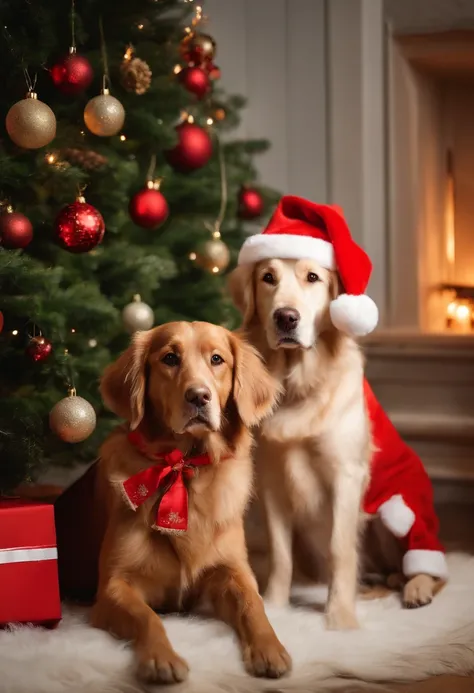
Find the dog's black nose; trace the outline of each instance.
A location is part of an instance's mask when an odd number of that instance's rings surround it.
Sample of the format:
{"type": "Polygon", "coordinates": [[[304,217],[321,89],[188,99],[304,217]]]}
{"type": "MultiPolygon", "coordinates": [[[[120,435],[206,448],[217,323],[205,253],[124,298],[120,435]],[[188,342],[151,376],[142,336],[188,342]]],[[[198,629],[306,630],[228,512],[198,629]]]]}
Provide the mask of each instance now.
{"type": "Polygon", "coordinates": [[[276,324],[279,330],[283,332],[290,332],[294,330],[297,326],[300,320],[300,315],[298,311],[294,309],[290,308],[282,308],[275,311],[273,317],[276,324]]]}
{"type": "Polygon", "coordinates": [[[185,393],[185,397],[186,401],[195,406],[201,408],[208,404],[212,397],[211,392],[207,387],[203,386],[204,387],[192,387],[188,389],[185,393]]]}

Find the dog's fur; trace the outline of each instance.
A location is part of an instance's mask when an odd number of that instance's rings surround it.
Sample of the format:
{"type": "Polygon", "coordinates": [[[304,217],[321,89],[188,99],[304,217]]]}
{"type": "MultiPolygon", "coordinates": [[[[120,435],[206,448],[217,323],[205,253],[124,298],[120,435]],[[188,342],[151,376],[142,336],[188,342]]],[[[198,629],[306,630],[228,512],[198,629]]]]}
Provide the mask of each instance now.
{"type": "Polygon", "coordinates": [[[130,348],[106,370],[101,383],[101,393],[106,406],[130,424],[114,431],[102,446],[99,465],[103,501],[107,506],[108,524],[101,552],[98,597],[92,613],[92,624],[134,642],[139,675],[146,680],[165,683],[183,680],[187,674],[187,665],[174,650],[154,609],[187,609],[203,598],[210,602],[218,616],[231,624],[237,632],[247,670],[254,675],[279,677],[290,669],[290,659],[268,622],[247,557],[243,525],[243,514],[251,492],[252,476],[250,426],[258,424],[273,408],[278,392],[278,386],[253,348],[223,328],[203,323],[179,323],[165,325],[136,335],[130,348]],[[152,464],[127,440],[127,428],[140,430],[151,451],[164,453],[178,447],[185,454],[207,452],[213,463],[202,468],[189,483],[189,519],[187,532],[179,534],[164,534],[152,528],[156,511],[155,498],[151,498],[133,512],[121,498],[120,483],[152,464]],[[185,395],[191,389],[206,389],[208,402],[198,408],[185,395]],[[210,359],[217,354],[223,359],[213,363],[210,359]]]}
{"type": "MultiPolygon", "coordinates": [[[[329,568],[329,595],[326,615],[328,628],[357,628],[355,609],[358,575],[358,543],[365,520],[360,511],[362,497],[370,477],[371,437],[363,390],[363,357],[355,342],[335,329],[330,322],[329,304],[339,293],[337,274],[321,267],[313,260],[272,260],[239,267],[231,274],[230,289],[233,299],[243,316],[243,329],[251,342],[262,353],[271,373],[278,378],[284,388],[284,394],[276,411],[260,427],[256,457],[259,496],[266,515],[272,560],[266,597],[270,602],[282,605],[288,601],[292,575],[292,535],[295,530],[322,559],[322,565],[329,568]],[[300,315],[296,328],[289,331],[282,330],[275,319],[276,311],[289,308],[300,315]]],[[[435,580],[426,576],[416,576],[405,586],[404,599],[408,606],[420,605],[430,600],[435,588],[435,580]]],[[[401,567],[401,550],[391,570],[401,567]]],[[[387,545],[393,545],[387,534],[387,545]]]]}

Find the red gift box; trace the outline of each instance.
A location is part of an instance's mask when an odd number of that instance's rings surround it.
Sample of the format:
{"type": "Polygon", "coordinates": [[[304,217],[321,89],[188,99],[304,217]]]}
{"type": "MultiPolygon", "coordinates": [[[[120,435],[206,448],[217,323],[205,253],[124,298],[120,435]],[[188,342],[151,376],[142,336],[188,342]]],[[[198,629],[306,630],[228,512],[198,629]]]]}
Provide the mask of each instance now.
{"type": "Polygon", "coordinates": [[[13,622],[52,625],[61,619],[61,605],[59,591],[56,538],[54,519],[54,510],[52,505],[13,499],[1,499],[0,507],[0,623],[4,624],[13,622]]]}

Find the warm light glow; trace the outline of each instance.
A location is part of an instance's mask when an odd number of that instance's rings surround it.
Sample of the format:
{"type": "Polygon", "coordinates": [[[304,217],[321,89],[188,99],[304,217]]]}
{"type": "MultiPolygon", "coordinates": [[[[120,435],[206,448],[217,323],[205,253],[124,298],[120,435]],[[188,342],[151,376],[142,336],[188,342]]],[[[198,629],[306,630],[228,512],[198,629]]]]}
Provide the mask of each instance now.
{"type": "Polygon", "coordinates": [[[212,268],[212,272],[216,274],[219,272],[219,268],[216,266],[215,266],[212,268]]]}
{"type": "Polygon", "coordinates": [[[142,23],[141,23],[137,25],[139,30],[142,30],[144,28],[144,24],[142,23]]]}
{"type": "Polygon", "coordinates": [[[95,348],[97,345],[97,340],[95,339],[90,339],[88,343],[91,348],[95,348]]]}
{"type": "Polygon", "coordinates": [[[129,45],[126,50],[124,56],[124,60],[129,61],[133,56],[133,47],[130,45],[129,45]]]}
{"type": "Polygon", "coordinates": [[[12,333],[12,335],[17,336],[18,334],[18,330],[13,330],[12,333]]]}
{"type": "Polygon", "coordinates": [[[127,138],[126,137],[123,133],[121,136],[120,134],[120,140],[122,141],[126,141],[127,138]]]}
{"type": "Polygon", "coordinates": [[[450,317],[454,317],[456,313],[456,309],[458,308],[458,304],[456,301],[452,301],[447,307],[447,315],[450,317]]]}
{"type": "Polygon", "coordinates": [[[64,349],[64,353],[66,356],[69,352],[68,349],[64,349]]]}
{"type": "Polygon", "coordinates": [[[220,231],[214,231],[212,234],[212,235],[214,239],[218,239],[221,238],[221,234],[220,231]]]}
{"type": "Polygon", "coordinates": [[[448,281],[454,281],[455,259],[455,190],[454,177],[452,169],[452,163],[449,159],[448,166],[445,207],[445,241],[446,245],[445,249],[448,268],[448,281]]]}
{"type": "Polygon", "coordinates": [[[73,327],[71,330],[71,334],[72,332],[74,334],[76,331],[75,327],[74,329],[73,327]]]}
{"type": "Polygon", "coordinates": [[[215,122],[214,121],[210,116],[207,120],[207,124],[210,125],[211,125],[215,122]]]}
{"type": "Polygon", "coordinates": [[[57,160],[57,155],[54,153],[47,153],[45,156],[46,161],[50,164],[54,164],[57,160]]]}
{"type": "Polygon", "coordinates": [[[197,257],[196,253],[195,252],[191,252],[189,255],[189,259],[192,261],[195,261],[197,257]]]}
{"type": "Polygon", "coordinates": [[[462,304],[458,305],[455,311],[455,316],[458,321],[463,322],[464,322],[470,318],[471,312],[469,306],[462,304]]]}
{"type": "Polygon", "coordinates": [[[194,124],[194,117],[192,115],[188,115],[187,120],[187,122],[192,124],[193,122],[194,124]]]}
{"type": "Polygon", "coordinates": [[[173,69],[174,74],[179,74],[182,70],[182,66],[177,64],[173,69]]]}

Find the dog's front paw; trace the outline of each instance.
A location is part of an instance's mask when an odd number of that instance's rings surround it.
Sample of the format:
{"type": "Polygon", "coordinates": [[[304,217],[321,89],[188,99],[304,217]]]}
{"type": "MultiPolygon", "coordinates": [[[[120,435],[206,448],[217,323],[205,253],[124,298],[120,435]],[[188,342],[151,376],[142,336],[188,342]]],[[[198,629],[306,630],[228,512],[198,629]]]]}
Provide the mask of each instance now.
{"type": "Polygon", "coordinates": [[[168,684],[179,683],[187,679],[189,671],[189,668],[185,660],[180,657],[171,649],[157,646],[152,650],[146,648],[137,651],[137,676],[142,680],[148,683],[168,684]]]}
{"type": "Polygon", "coordinates": [[[249,674],[258,677],[264,677],[274,679],[279,678],[287,673],[291,670],[291,657],[283,646],[275,636],[261,638],[245,648],[244,653],[244,660],[245,666],[249,674]]]}
{"type": "Polygon", "coordinates": [[[428,605],[433,599],[436,581],[430,576],[424,574],[420,574],[410,579],[404,587],[402,599],[404,607],[412,609],[428,605]]]}
{"type": "Polygon", "coordinates": [[[345,606],[335,605],[329,604],[325,616],[326,626],[328,630],[353,630],[359,628],[359,623],[354,610],[345,606]]]}

